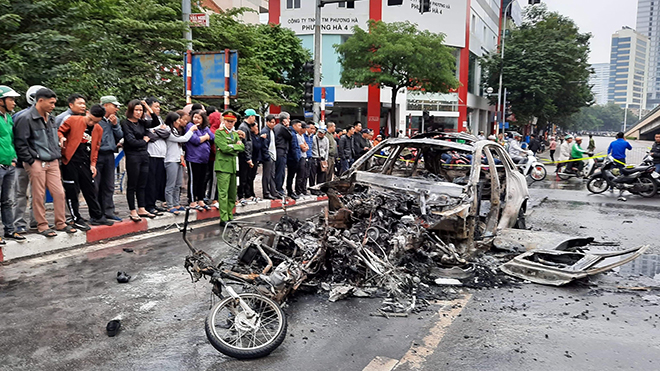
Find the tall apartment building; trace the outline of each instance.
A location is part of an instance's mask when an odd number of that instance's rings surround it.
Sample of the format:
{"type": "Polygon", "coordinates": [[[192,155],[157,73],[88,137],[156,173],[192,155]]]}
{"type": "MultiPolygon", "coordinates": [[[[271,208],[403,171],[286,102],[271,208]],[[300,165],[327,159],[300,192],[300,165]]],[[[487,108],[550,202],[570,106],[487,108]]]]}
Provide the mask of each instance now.
{"type": "Polygon", "coordinates": [[[594,73],[590,77],[589,82],[592,87],[591,89],[594,96],[594,101],[599,105],[603,105],[607,104],[608,100],[608,94],[610,67],[610,63],[598,63],[590,65],[594,69],[594,73]]]}
{"type": "Polygon", "coordinates": [[[649,58],[649,62],[647,78],[647,88],[646,93],[647,97],[646,106],[647,109],[652,109],[660,103],[660,18],[657,10],[660,0],[638,0],[636,30],[640,33],[646,36],[649,40],[648,50],[649,58]],[[654,18],[654,12],[656,13],[654,18]]]}
{"type": "Polygon", "coordinates": [[[637,32],[629,27],[623,27],[622,29],[615,32],[612,36],[610,63],[610,71],[608,93],[608,101],[612,101],[622,107],[628,107],[632,109],[646,108],[647,90],[647,75],[649,54],[648,49],[649,40],[647,36],[637,32]]]}

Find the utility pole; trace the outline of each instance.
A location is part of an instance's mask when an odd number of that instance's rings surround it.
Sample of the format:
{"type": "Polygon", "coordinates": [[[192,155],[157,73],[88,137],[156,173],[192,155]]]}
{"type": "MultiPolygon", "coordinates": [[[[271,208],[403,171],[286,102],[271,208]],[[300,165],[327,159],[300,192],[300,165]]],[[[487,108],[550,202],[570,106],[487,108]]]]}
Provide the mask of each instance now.
{"type": "MultiPolygon", "coordinates": [[[[321,10],[324,4],[323,0],[316,0],[315,17],[314,49],[314,87],[320,87],[321,81],[321,39],[322,35],[321,28],[321,10]]],[[[314,112],[313,121],[316,123],[318,123],[320,119],[320,106],[319,102],[313,102],[313,114],[314,112]]]]}
{"type": "Polygon", "coordinates": [[[186,103],[188,104],[192,103],[191,98],[191,91],[192,87],[191,84],[192,80],[191,76],[192,72],[192,48],[193,50],[192,41],[192,33],[190,25],[191,4],[191,0],[182,0],[182,21],[187,24],[186,29],[184,32],[184,38],[188,41],[187,45],[186,62],[186,80],[185,84],[186,98],[186,103]]]}

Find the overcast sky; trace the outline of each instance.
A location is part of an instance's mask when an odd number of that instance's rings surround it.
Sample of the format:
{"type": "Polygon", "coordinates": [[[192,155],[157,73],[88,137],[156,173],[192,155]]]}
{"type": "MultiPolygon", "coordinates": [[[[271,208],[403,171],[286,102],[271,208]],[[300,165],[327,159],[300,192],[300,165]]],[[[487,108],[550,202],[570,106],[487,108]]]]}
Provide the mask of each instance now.
{"type": "MultiPolygon", "coordinates": [[[[558,12],[571,18],[574,20],[582,32],[590,32],[593,36],[591,40],[591,44],[590,63],[605,63],[609,62],[610,47],[612,34],[623,26],[628,26],[634,29],[636,25],[636,18],[637,0],[541,0],[547,5],[550,10],[558,12]]],[[[518,0],[520,4],[527,4],[527,0],[518,0]]]]}

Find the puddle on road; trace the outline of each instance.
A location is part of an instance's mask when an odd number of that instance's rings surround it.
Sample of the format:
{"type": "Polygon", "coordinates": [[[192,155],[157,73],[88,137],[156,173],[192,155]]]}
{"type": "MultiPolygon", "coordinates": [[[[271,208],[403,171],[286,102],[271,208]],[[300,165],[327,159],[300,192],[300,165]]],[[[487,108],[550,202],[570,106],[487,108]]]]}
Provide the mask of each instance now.
{"type": "Polygon", "coordinates": [[[660,279],[660,255],[654,254],[645,254],[634,260],[615,269],[620,274],[626,276],[632,276],[643,275],[651,278],[660,279]]]}
{"type": "Polygon", "coordinates": [[[545,181],[537,182],[533,182],[529,184],[529,188],[542,189],[549,189],[572,190],[578,191],[582,190],[586,190],[586,183],[581,179],[571,178],[567,180],[556,180],[554,174],[549,174],[545,181]]]}

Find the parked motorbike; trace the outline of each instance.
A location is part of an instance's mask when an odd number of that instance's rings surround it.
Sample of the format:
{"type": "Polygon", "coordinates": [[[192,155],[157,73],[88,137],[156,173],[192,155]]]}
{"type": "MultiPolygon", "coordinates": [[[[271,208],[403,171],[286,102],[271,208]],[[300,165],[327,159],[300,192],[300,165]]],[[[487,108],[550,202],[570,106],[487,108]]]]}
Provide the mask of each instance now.
{"type": "Polygon", "coordinates": [[[587,189],[594,194],[599,194],[604,192],[610,188],[615,188],[619,190],[621,195],[625,191],[645,197],[652,197],[656,194],[658,189],[657,182],[660,176],[655,170],[655,166],[643,165],[632,168],[617,169],[614,165],[615,161],[613,157],[609,156],[605,160],[601,169],[593,174],[589,179],[587,183],[587,189]]]}
{"type": "Polygon", "coordinates": [[[590,178],[601,165],[603,160],[591,158],[593,155],[593,153],[589,153],[589,159],[585,160],[585,164],[582,170],[580,172],[577,168],[575,161],[566,162],[559,172],[556,173],[558,177],[563,180],[567,180],[572,177],[583,178],[585,179],[590,178]]]}
{"type": "Polygon", "coordinates": [[[546,178],[547,172],[544,164],[538,161],[532,150],[526,151],[527,155],[523,163],[517,164],[518,169],[526,176],[530,176],[531,179],[535,181],[541,181],[546,178]]]}

